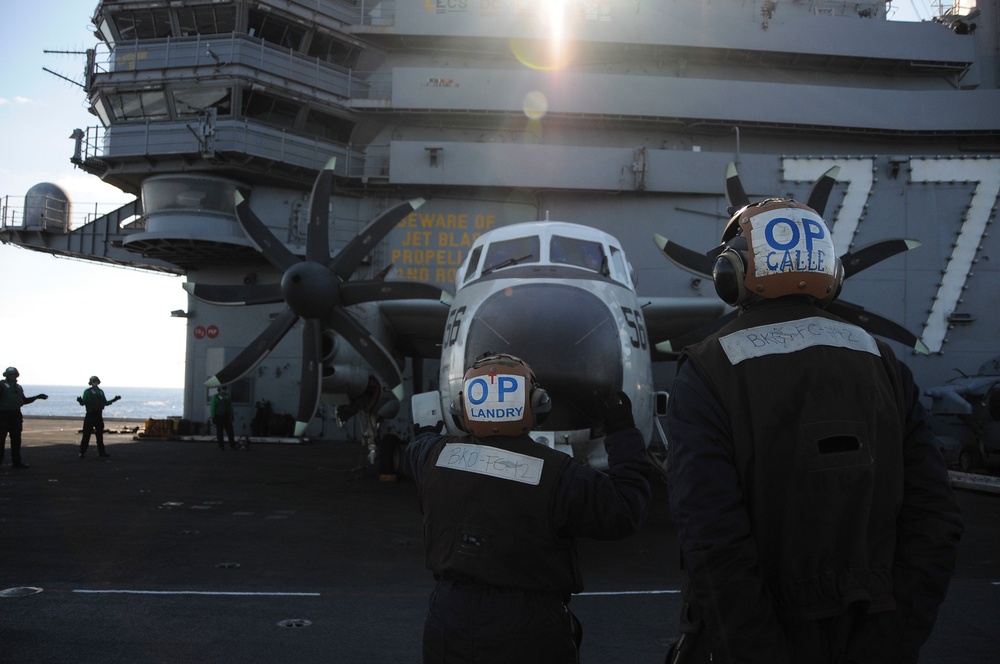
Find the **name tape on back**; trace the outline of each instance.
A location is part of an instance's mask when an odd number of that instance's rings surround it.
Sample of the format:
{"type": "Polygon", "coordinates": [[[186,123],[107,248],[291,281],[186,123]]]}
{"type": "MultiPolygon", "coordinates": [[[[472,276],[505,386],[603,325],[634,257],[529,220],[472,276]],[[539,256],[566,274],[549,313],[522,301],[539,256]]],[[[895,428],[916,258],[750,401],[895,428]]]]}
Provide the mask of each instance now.
{"type": "Polygon", "coordinates": [[[748,359],[769,355],[790,353],[816,346],[830,346],[850,349],[869,353],[880,356],[878,347],[873,337],[857,326],[820,317],[811,317],[774,325],[765,325],[735,332],[720,338],[720,343],[733,366],[748,359]]]}
{"type": "Polygon", "coordinates": [[[540,483],[544,460],[485,445],[456,443],[445,444],[435,466],[485,475],[502,479],[536,485],[540,483]]]}

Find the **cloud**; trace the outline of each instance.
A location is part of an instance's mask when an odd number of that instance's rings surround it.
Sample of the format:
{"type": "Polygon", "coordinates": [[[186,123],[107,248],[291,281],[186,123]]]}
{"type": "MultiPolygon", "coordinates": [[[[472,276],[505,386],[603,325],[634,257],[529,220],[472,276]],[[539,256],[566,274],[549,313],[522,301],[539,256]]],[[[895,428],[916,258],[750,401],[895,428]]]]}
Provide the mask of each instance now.
{"type": "Polygon", "coordinates": [[[31,99],[24,97],[19,96],[15,97],[15,102],[20,104],[25,103],[33,103],[31,99]]]}

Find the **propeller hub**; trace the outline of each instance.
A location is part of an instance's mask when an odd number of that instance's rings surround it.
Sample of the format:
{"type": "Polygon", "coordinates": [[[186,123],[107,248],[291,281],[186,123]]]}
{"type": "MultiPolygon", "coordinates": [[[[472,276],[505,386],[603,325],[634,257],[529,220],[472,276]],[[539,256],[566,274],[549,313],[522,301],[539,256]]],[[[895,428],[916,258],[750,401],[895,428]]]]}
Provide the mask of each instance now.
{"type": "Polygon", "coordinates": [[[288,306],[299,316],[306,319],[325,319],[331,310],[339,302],[340,279],[324,265],[314,261],[303,261],[292,266],[285,271],[281,281],[281,292],[288,306]]]}

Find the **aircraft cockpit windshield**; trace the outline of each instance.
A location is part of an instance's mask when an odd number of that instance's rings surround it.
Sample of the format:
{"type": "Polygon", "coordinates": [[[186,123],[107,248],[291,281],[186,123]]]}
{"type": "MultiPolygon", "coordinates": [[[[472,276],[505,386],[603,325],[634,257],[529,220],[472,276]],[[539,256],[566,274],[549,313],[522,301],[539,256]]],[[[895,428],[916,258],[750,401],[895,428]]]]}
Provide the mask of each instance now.
{"type": "Polygon", "coordinates": [[[596,241],[553,235],[550,242],[549,252],[550,260],[553,264],[563,264],[582,268],[608,276],[609,272],[608,262],[600,243],[596,241]]]}
{"type": "Polygon", "coordinates": [[[538,236],[527,236],[512,239],[494,242],[489,245],[482,273],[482,275],[508,266],[540,262],[540,241],[538,236]]]}
{"type": "MultiPolygon", "coordinates": [[[[545,228],[547,232],[511,237],[478,243],[473,248],[463,268],[456,278],[456,286],[460,288],[471,280],[502,272],[506,269],[527,265],[565,267],[581,271],[580,276],[588,272],[608,278],[634,290],[636,285],[635,273],[619,247],[602,240],[596,233],[593,237],[586,233],[572,235],[555,232],[545,228]]],[[[569,272],[563,272],[561,276],[569,276],[569,272]]]]}

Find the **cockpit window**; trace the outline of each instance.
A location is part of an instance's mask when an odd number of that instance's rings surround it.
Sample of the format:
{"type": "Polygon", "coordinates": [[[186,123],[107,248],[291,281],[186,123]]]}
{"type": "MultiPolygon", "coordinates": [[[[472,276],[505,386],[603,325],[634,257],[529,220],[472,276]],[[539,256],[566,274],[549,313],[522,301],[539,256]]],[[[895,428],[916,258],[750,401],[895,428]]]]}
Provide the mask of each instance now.
{"type": "Polygon", "coordinates": [[[550,244],[550,259],[553,264],[565,264],[583,268],[604,274],[608,274],[608,267],[604,253],[600,243],[592,241],[560,236],[552,236],[550,244]]]}
{"type": "Polygon", "coordinates": [[[461,282],[463,282],[476,272],[481,254],[482,250],[481,246],[474,249],[470,255],[465,273],[457,278],[456,285],[461,282]]]}
{"type": "Polygon", "coordinates": [[[538,236],[530,236],[495,242],[489,245],[482,274],[486,274],[494,270],[514,265],[526,263],[534,263],[540,261],[540,242],[538,236]]]}

